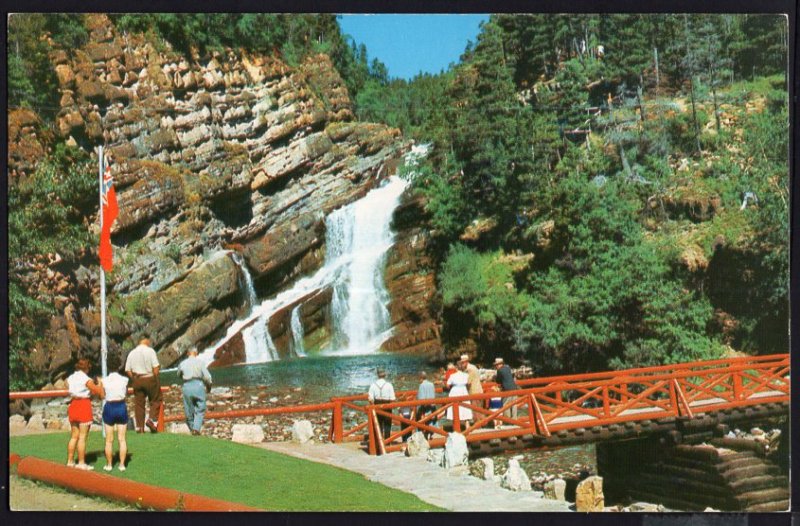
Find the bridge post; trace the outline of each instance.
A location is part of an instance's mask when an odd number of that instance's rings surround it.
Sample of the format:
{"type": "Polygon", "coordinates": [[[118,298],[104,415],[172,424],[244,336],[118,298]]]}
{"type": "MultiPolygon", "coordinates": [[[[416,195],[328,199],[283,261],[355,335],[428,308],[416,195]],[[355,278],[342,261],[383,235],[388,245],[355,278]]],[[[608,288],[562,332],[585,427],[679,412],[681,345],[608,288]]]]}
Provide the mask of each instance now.
{"type": "Polygon", "coordinates": [[[461,433],[461,428],[459,412],[459,404],[454,402],[452,415],[453,417],[453,431],[457,433],[461,433]]]}
{"type": "Polygon", "coordinates": [[[679,416],[680,414],[675,386],[675,382],[669,382],[669,394],[670,404],[674,415],[679,416]]]}
{"type": "Polygon", "coordinates": [[[333,432],[333,443],[341,443],[343,439],[343,426],[342,403],[340,400],[335,400],[334,405],[332,418],[333,432]]]}
{"type": "Polygon", "coordinates": [[[157,429],[158,432],[165,432],[165,404],[162,397],[162,402],[159,407],[159,412],[158,416],[157,429]]]}
{"type": "Polygon", "coordinates": [[[607,417],[611,416],[610,408],[609,391],[608,386],[604,386],[602,391],[603,401],[603,414],[607,417]]]}
{"type": "Polygon", "coordinates": [[[739,371],[732,372],[733,392],[734,400],[740,400],[742,397],[742,389],[743,387],[742,382],[742,378],[739,371]]]}
{"type": "Polygon", "coordinates": [[[369,455],[377,455],[376,440],[376,431],[374,421],[375,423],[375,414],[374,409],[367,409],[367,416],[368,420],[367,424],[369,439],[369,455]]]}
{"type": "Polygon", "coordinates": [[[628,400],[628,386],[627,382],[625,383],[620,384],[620,387],[622,392],[621,397],[621,402],[625,404],[628,400]]]}

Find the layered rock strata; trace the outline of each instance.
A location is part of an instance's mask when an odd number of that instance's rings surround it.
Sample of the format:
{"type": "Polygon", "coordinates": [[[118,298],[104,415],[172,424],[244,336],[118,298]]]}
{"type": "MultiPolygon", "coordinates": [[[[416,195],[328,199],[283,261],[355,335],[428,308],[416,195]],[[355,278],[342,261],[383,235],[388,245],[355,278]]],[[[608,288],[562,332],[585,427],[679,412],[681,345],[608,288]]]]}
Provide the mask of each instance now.
{"type": "MultiPolygon", "coordinates": [[[[347,89],[327,56],[317,54],[294,69],[278,59],[228,50],[205,57],[185,57],[142,35],[119,33],[105,15],[89,15],[90,41],[84,48],[54,51],[51,58],[59,83],[61,99],[55,127],[61,138],[87,149],[105,143],[121,211],[112,233],[116,267],[108,276],[111,367],[139,337],[150,336],[164,366],[172,365],[190,345],[205,346],[223,335],[228,324],[247,311],[241,271],[225,250],[241,253],[260,297],[270,295],[321,266],[324,253],[324,218],[328,213],[365,195],[388,173],[386,162],[394,162],[409,148],[397,129],[355,121],[347,89]]],[[[48,341],[56,342],[43,351],[36,367],[53,373],[64,370],[77,354],[96,356],[99,351],[98,281],[91,260],[68,271],[83,299],[54,323],[48,341]]],[[[393,308],[393,320],[402,327],[390,349],[419,348],[432,340],[432,327],[420,329],[425,335],[409,335],[414,312],[421,312],[426,283],[413,283],[399,260],[416,245],[404,234],[390,278],[409,281],[413,298],[393,308]]],[[[325,336],[324,291],[302,311],[310,345],[319,345],[325,336]]],[[[286,353],[289,308],[269,322],[279,349],[286,353]]],[[[19,130],[37,125],[30,116],[20,115],[19,130]]],[[[20,155],[14,158],[18,170],[31,170],[20,155]]],[[[19,148],[38,149],[39,143],[19,141],[19,148]]],[[[241,360],[241,352],[232,352],[233,361],[241,360]]]]}

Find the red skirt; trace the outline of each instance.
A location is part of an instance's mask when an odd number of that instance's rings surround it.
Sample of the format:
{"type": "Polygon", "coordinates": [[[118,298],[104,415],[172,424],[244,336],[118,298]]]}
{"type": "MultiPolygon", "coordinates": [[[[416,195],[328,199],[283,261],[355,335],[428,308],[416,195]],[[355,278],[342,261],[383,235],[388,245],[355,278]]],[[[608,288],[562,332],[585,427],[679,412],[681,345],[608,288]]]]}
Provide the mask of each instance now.
{"type": "Polygon", "coordinates": [[[71,401],[68,408],[68,418],[71,423],[90,423],[93,421],[92,408],[90,399],[84,398],[76,398],[71,401]]]}

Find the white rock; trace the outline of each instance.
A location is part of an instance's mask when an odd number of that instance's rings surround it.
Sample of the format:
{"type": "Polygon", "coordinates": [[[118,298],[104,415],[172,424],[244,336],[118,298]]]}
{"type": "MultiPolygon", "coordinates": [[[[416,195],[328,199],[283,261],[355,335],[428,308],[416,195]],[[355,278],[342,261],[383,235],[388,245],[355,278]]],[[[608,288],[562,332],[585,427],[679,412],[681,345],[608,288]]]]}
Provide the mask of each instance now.
{"type": "Polygon", "coordinates": [[[468,464],[468,451],[465,437],[459,433],[450,433],[447,438],[442,459],[442,467],[449,468],[468,464]]]}
{"type": "Polygon", "coordinates": [[[21,415],[13,415],[9,417],[9,433],[12,434],[16,433],[21,432],[26,428],[26,423],[25,418],[21,415]]]}
{"type": "Polygon", "coordinates": [[[251,424],[234,424],[232,428],[232,441],[240,443],[259,443],[263,441],[265,436],[263,430],[259,425],[251,424]]]}
{"type": "Polygon", "coordinates": [[[231,389],[228,387],[215,387],[211,389],[210,394],[213,395],[224,395],[231,394],[231,389]]]}
{"type": "Polygon", "coordinates": [[[32,431],[40,431],[45,429],[44,422],[43,418],[41,414],[35,414],[30,417],[27,426],[27,430],[32,431]]]}
{"type": "Polygon", "coordinates": [[[629,511],[634,512],[640,512],[659,513],[664,511],[664,507],[659,504],[655,504],[644,502],[634,502],[629,507],[629,511]]]}
{"type": "Polygon", "coordinates": [[[271,403],[276,403],[278,402],[278,398],[277,397],[273,397],[269,399],[270,404],[271,403]]]}
{"type": "Polygon", "coordinates": [[[444,455],[444,451],[441,449],[432,449],[428,451],[427,461],[439,466],[443,464],[442,463],[444,455]]]}
{"type": "Polygon", "coordinates": [[[410,457],[417,456],[427,456],[430,446],[427,440],[422,432],[416,430],[409,438],[406,444],[406,449],[405,454],[410,457]]]}
{"type": "Polygon", "coordinates": [[[563,479],[558,478],[547,482],[544,485],[544,497],[548,499],[563,501],[566,501],[565,497],[566,483],[563,479]]]}
{"type": "Polygon", "coordinates": [[[173,422],[167,427],[167,432],[175,434],[191,434],[191,431],[186,423],[173,422]]]}
{"type": "Polygon", "coordinates": [[[481,476],[483,480],[495,481],[495,469],[493,459],[489,458],[482,458],[478,460],[478,463],[482,465],[481,476]]]}
{"type": "Polygon", "coordinates": [[[510,459],[508,469],[501,479],[501,486],[512,491],[531,491],[531,487],[529,478],[516,459],[510,459]]]}
{"type": "Polygon", "coordinates": [[[294,422],[292,428],[292,442],[305,443],[312,439],[314,435],[314,431],[312,423],[308,420],[300,420],[294,422]]]}

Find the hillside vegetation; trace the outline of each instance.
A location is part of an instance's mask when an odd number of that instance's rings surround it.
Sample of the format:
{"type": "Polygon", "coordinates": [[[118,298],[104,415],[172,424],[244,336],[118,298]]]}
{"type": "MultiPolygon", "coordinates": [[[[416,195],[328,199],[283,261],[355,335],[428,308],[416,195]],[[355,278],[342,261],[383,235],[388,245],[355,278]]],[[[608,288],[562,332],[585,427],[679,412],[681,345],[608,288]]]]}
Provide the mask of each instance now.
{"type": "Polygon", "coordinates": [[[690,15],[493,15],[457,65],[444,75],[389,82],[372,100],[365,100],[371,86],[361,91],[359,113],[400,126],[434,148],[415,185],[425,197],[436,242],[443,336],[452,355],[471,350],[487,361],[495,355],[532,362],[540,372],[577,371],[713,358],[732,350],[754,353],[785,352],[788,348],[788,133],[785,20],[776,16],[690,15]]]}

